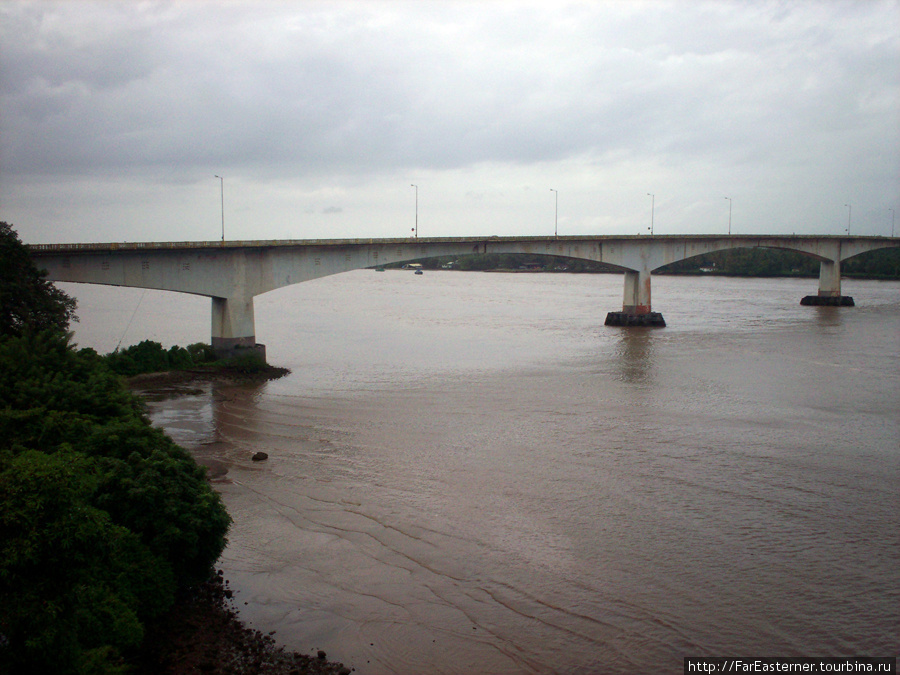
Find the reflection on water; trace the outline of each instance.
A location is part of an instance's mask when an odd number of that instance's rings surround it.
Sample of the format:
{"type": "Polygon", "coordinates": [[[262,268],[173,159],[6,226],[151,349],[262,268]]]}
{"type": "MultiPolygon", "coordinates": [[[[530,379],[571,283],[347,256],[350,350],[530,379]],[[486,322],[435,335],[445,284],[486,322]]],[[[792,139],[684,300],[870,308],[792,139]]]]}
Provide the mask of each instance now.
{"type": "Polygon", "coordinates": [[[223,562],[245,617],[295,650],[323,649],[363,673],[681,673],[683,655],[885,655],[899,652],[900,594],[896,488],[900,473],[900,284],[844,283],[857,308],[799,307],[815,280],[655,279],[654,301],[670,325],[663,330],[606,328],[602,316],[621,302],[621,276],[375,273],[362,271],[300,286],[258,299],[256,324],[274,362],[292,368],[290,377],[249,388],[214,385],[197,396],[153,404],[153,419],[206,461],[228,470],[218,483],[235,521],[223,562]],[[270,453],[268,462],[250,461],[257,449],[270,453]]]}
{"type": "Polygon", "coordinates": [[[620,377],[623,382],[637,384],[648,384],[651,373],[652,361],[653,333],[655,329],[640,327],[626,327],[621,330],[620,343],[615,354],[620,357],[621,373],[620,377]]]}
{"type": "Polygon", "coordinates": [[[814,306],[814,314],[817,325],[821,327],[840,327],[847,316],[847,311],[839,311],[846,308],[824,306],[814,306]]]}

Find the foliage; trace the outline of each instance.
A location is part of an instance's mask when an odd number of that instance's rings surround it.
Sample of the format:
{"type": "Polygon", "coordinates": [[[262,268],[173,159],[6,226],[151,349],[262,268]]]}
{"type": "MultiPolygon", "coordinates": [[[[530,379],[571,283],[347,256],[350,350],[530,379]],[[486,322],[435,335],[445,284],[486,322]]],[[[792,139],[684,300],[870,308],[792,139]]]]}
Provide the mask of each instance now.
{"type": "MultiPolygon", "coordinates": [[[[818,276],[820,264],[815,258],[790,250],[749,248],[727,250],[698,256],[668,265],[660,269],[658,273],[689,274],[714,273],[741,276],[818,276]]],[[[535,271],[580,273],[621,271],[607,265],[588,260],[533,254],[490,253],[459,256],[446,256],[409,261],[421,264],[424,269],[440,269],[445,265],[450,265],[449,269],[465,271],[519,270],[535,267],[535,271]]],[[[886,248],[858,255],[842,263],[842,275],[870,278],[900,279],[900,248],[886,248]]],[[[384,267],[401,267],[404,263],[393,263],[384,267]]]]}
{"type": "Polygon", "coordinates": [[[160,613],[170,605],[177,587],[201,582],[224,547],[229,518],[221,502],[190,455],[149,424],[138,401],[92,350],[74,350],[63,333],[43,333],[33,336],[0,340],[0,439],[0,503],[3,550],[0,560],[0,592],[4,597],[23,596],[23,602],[0,604],[0,630],[8,644],[0,653],[0,664],[44,664],[51,671],[60,671],[59,664],[47,664],[43,644],[67,642],[68,647],[51,650],[72,665],[105,645],[122,650],[140,640],[140,621],[160,613]],[[122,553],[124,562],[137,560],[147,574],[118,571],[110,547],[122,553]],[[67,503],[79,506],[69,514],[52,506],[67,503]],[[49,621],[41,608],[49,607],[61,621],[49,621]],[[55,583],[54,575],[77,582],[55,583]],[[89,549],[98,553],[97,561],[84,553],[89,549]]]}
{"type": "Polygon", "coordinates": [[[842,263],[842,274],[849,276],[856,276],[881,279],[900,279],[900,248],[891,248],[887,249],[881,249],[853,257],[842,263]]]}
{"type": "Polygon", "coordinates": [[[217,356],[211,345],[203,343],[195,343],[190,345],[186,349],[190,355],[192,360],[195,364],[214,362],[217,358],[217,356]]]}
{"type": "Polygon", "coordinates": [[[5,222],[0,222],[0,336],[20,335],[27,330],[67,329],[69,322],[78,320],[75,314],[76,302],[58,289],[45,279],[46,273],[38,270],[32,260],[27,248],[22,244],[12,226],[5,222]]]}
{"type": "MultiPolygon", "coordinates": [[[[658,273],[685,274],[714,273],[741,276],[819,276],[819,260],[795,251],[753,248],[749,249],[734,249],[705,254],[667,265],[660,269],[658,273]]],[[[900,278],[900,248],[886,248],[858,255],[843,262],[841,266],[842,276],[858,276],[872,278],[900,278]]]]}
{"type": "Polygon", "coordinates": [[[177,370],[197,369],[209,372],[223,371],[242,376],[269,374],[283,370],[270,367],[256,349],[237,350],[235,355],[220,359],[209,345],[201,343],[192,344],[185,348],[176,345],[166,351],[159,342],[147,340],[138,344],[99,358],[105,362],[113,372],[129,377],[144,373],[150,373],[177,370]]]}
{"type": "Polygon", "coordinates": [[[190,353],[187,349],[176,345],[174,345],[167,351],[167,360],[170,368],[175,369],[184,369],[192,367],[194,365],[194,361],[190,353]]]}
{"type": "MultiPolygon", "coordinates": [[[[473,254],[458,256],[447,256],[419,259],[411,261],[422,265],[424,269],[440,269],[448,264],[450,269],[465,271],[523,270],[531,268],[535,271],[580,273],[585,272],[608,272],[615,271],[610,266],[590,260],[533,254],[507,253],[489,253],[485,254],[473,254]]],[[[384,267],[398,268],[407,263],[392,263],[384,267]]]]}
{"type": "MultiPolygon", "coordinates": [[[[75,350],[65,330],[70,314],[62,311],[40,314],[55,317],[55,323],[25,322],[0,336],[0,598],[0,672],[35,673],[123,673],[122,655],[142,642],[143,622],[168,610],[178,589],[203,581],[224,547],[229,518],[219,497],[190,455],[149,423],[140,401],[125,389],[121,379],[93,349],[75,350]]],[[[149,361],[161,355],[177,362],[191,357],[191,349],[156,350],[152,345],[138,352],[149,361]]],[[[48,288],[40,286],[29,291],[36,307],[61,306],[55,293],[36,298],[48,288]]]]}
{"type": "Polygon", "coordinates": [[[129,377],[143,373],[160,372],[171,370],[184,370],[214,362],[217,358],[215,353],[209,345],[197,343],[185,348],[178,346],[174,346],[167,350],[158,342],[146,340],[138,344],[119,351],[114,352],[104,357],[112,370],[117,373],[129,377]]]}
{"type": "Polygon", "coordinates": [[[172,600],[171,571],[127,528],[114,524],[108,513],[91,505],[99,482],[89,459],[70,450],[52,455],[29,449],[3,462],[0,474],[0,584],[4,597],[16,599],[0,608],[3,635],[8,642],[6,657],[0,661],[16,672],[63,672],[80,670],[79,665],[97,661],[98,655],[115,656],[108,649],[137,647],[144,635],[140,617],[172,600]]]}
{"type": "Polygon", "coordinates": [[[223,369],[243,375],[253,375],[269,371],[271,368],[254,348],[242,354],[240,353],[219,362],[217,365],[223,369]]]}

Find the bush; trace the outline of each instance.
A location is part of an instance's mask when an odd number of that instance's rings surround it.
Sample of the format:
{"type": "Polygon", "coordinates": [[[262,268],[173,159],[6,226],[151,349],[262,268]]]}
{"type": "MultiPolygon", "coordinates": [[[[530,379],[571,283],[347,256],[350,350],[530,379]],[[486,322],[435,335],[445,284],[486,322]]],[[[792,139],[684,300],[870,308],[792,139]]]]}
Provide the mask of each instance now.
{"type": "Polygon", "coordinates": [[[142,621],[169,608],[176,590],[203,580],[223,549],[230,520],[219,497],[189,454],[148,422],[140,402],[123,387],[120,380],[92,350],[72,350],[66,334],[45,333],[0,341],[0,560],[0,596],[17,600],[0,604],[0,672],[77,672],[84,660],[114,665],[116,653],[141,641],[142,621]]]}
{"type": "Polygon", "coordinates": [[[218,366],[243,375],[250,375],[264,372],[268,370],[269,366],[256,349],[251,349],[244,353],[240,353],[218,362],[218,366]]]}
{"type": "Polygon", "coordinates": [[[128,377],[143,373],[169,371],[169,354],[158,342],[146,340],[138,344],[110,354],[106,357],[110,367],[114,372],[128,377]]]}
{"type": "Polygon", "coordinates": [[[170,369],[186,369],[195,365],[190,353],[184,348],[176,345],[171,347],[167,353],[167,361],[170,369]]]}
{"type": "Polygon", "coordinates": [[[127,391],[110,365],[127,374],[168,368],[170,361],[182,364],[193,358],[189,349],[166,350],[150,340],[105,359],[91,349],[75,350],[66,331],[75,303],[42,278],[9,225],[0,222],[0,599],[0,673],[125,673],[121,653],[140,645],[145,620],[163,614],[172,604],[177,589],[205,579],[223,549],[230,519],[219,497],[206,481],[205,473],[186,452],[150,424],[138,399],[127,391]]]}
{"type": "Polygon", "coordinates": [[[203,343],[195,343],[188,346],[187,350],[191,356],[194,364],[198,365],[207,363],[211,363],[217,360],[217,356],[211,345],[203,343]]]}
{"type": "Polygon", "coordinates": [[[9,672],[60,673],[81,671],[80,664],[97,660],[98,650],[111,665],[121,651],[138,646],[143,638],[142,619],[157,615],[173,602],[175,586],[171,570],[160,557],[154,555],[135,532],[114,523],[108,513],[92,504],[99,484],[92,461],[71,451],[48,454],[29,449],[3,462],[0,474],[0,594],[16,601],[4,602],[0,610],[0,623],[6,643],[0,651],[0,664],[9,672]]]}
{"type": "Polygon", "coordinates": [[[109,354],[103,357],[113,371],[123,376],[130,377],[144,373],[161,372],[171,370],[184,370],[216,361],[217,357],[211,346],[199,342],[184,348],[176,345],[167,350],[158,342],[146,340],[138,344],[109,354]]]}

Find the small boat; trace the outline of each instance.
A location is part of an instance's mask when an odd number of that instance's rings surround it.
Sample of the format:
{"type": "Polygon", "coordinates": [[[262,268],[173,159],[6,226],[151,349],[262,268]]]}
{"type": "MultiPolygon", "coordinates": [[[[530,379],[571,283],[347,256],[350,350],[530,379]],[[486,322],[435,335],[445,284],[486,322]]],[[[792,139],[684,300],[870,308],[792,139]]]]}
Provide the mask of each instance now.
{"type": "Polygon", "coordinates": [[[384,272],[385,270],[385,268],[383,267],[376,267],[375,271],[378,272],[384,272]]]}
{"type": "Polygon", "coordinates": [[[417,269],[414,273],[416,275],[423,275],[423,271],[421,269],[417,269]]]}

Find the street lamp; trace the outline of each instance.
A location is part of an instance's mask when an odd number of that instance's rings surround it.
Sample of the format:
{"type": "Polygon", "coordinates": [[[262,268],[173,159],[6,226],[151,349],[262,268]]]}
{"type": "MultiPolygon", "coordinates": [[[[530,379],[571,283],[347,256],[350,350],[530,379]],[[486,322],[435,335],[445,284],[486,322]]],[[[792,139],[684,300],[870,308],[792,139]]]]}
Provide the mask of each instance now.
{"type": "Polygon", "coordinates": [[[552,188],[549,190],[555,193],[555,228],[554,233],[555,237],[558,237],[558,191],[552,188]]]}
{"type": "Polygon", "coordinates": [[[648,196],[651,196],[651,224],[649,228],[648,228],[652,236],[653,235],[654,229],[654,221],[655,199],[655,194],[647,193],[648,196]]]}
{"type": "Polygon", "coordinates": [[[732,213],[732,198],[728,197],[724,197],[729,201],[729,211],[728,232],[729,237],[731,235],[732,213]]]}
{"type": "Polygon", "coordinates": [[[852,217],[852,205],[848,203],[844,205],[849,208],[848,209],[848,225],[846,229],[846,231],[849,237],[852,217]]]}
{"type": "Polygon", "coordinates": [[[414,184],[410,185],[415,188],[415,226],[413,229],[415,237],[416,239],[418,235],[417,228],[418,230],[418,186],[414,184]]]}
{"type": "Polygon", "coordinates": [[[221,210],[222,228],[222,243],[225,239],[224,222],[224,178],[216,174],[215,177],[220,179],[221,210]]]}
{"type": "Polygon", "coordinates": [[[895,217],[894,209],[892,208],[888,210],[890,210],[892,215],[892,219],[891,236],[893,239],[894,235],[894,225],[895,217]]]}

